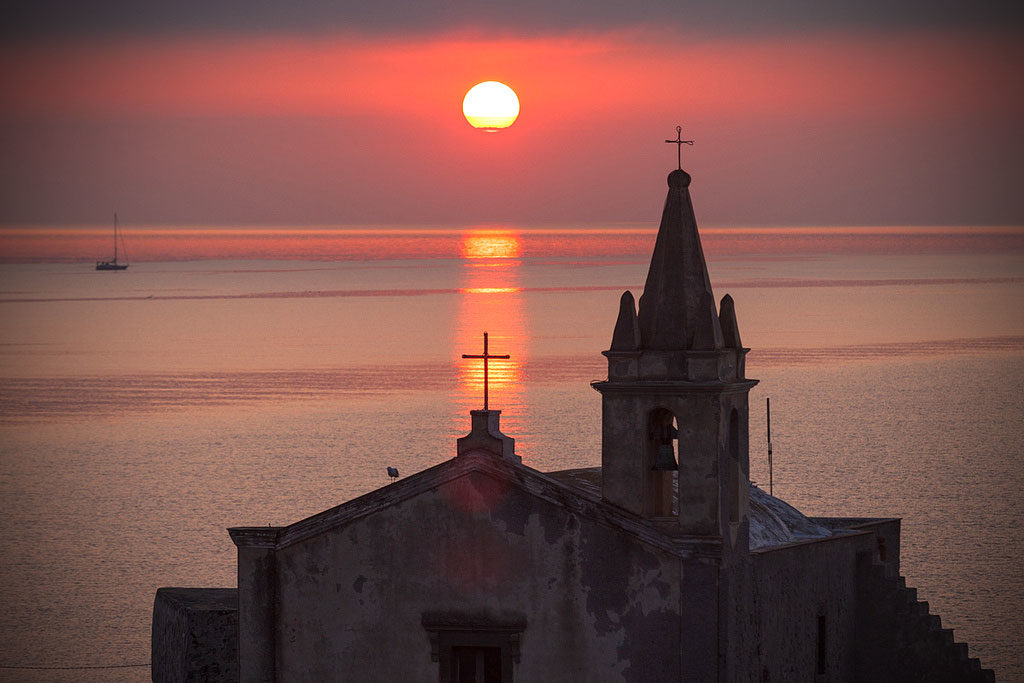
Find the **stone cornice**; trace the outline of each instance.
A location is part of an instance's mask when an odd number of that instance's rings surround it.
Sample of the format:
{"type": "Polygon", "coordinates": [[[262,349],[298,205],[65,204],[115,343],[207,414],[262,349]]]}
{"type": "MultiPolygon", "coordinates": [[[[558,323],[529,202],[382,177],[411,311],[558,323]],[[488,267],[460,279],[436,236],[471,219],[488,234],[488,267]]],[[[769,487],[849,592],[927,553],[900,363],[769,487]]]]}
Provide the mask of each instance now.
{"type": "Polygon", "coordinates": [[[655,354],[670,354],[696,358],[715,358],[722,357],[737,353],[747,354],[751,349],[747,347],[739,348],[724,347],[719,349],[696,350],[684,349],[659,349],[642,347],[634,350],[605,350],[600,353],[606,357],[638,357],[648,353],[655,354]]]}
{"type": "Polygon", "coordinates": [[[767,546],[760,548],[750,548],[750,556],[766,555],[773,552],[782,552],[816,544],[833,543],[842,542],[850,539],[872,535],[873,531],[869,529],[838,529],[832,535],[812,538],[804,538],[796,539],[790,542],[767,546]]]}
{"type": "Polygon", "coordinates": [[[702,392],[725,393],[734,393],[746,391],[760,382],[755,379],[745,379],[741,380],[716,382],[690,382],[682,380],[651,380],[613,381],[605,380],[591,382],[591,387],[600,392],[620,392],[658,394],[672,394],[702,392]]]}
{"type": "Polygon", "coordinates": [[[268,526],[266,527],[233,527],[228,529],[228,533],[237,547],[271,548],[276,548],[280,532],[285,528],[268,526]]]}

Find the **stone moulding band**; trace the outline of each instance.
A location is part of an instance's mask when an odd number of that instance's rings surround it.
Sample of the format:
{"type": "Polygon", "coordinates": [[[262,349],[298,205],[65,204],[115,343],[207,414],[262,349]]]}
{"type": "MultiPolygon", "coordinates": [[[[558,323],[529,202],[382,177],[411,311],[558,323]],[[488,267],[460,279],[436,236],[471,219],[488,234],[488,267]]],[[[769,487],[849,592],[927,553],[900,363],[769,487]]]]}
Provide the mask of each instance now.
{"type": "Polygon", "coordinates": [[[593,389],[603,392],[623,392],[653,394],[676,395],[681,388],[689,392],[698,392],[721,393],[726,394],[743,392],[756,385],[759,380],[749,379],[715,382],[662,381],[623,382],[607,380],[599,380],[590,383],[593,389]]]}
{"type": "Polygon", "coordinates": [[[459,612],[427,612],[422,615],[422,624],[429,636],[431,647],[431,660],[438,663],[441,658],[441,651],[448,648],[455,642],[480,646],[495,646],[507,651],[511,660],[518,663],[521,658],[521,635],[528,623],[524,615],[509,616],[503,615],[497,617],[480,614],[467,614],[459,612]]]}
{"type": "Polygon", "coordinates": [[[689,350],[681,351],[677,349],[657,349],[644,347],[639,349],[631,350],[605,350],[600,353],[607,357],[620,357],[624,358],[635,357],[639,357],[648,353],[677,354],[683,354],[687,357],[696,358],[717,358],[732,355],[738,352],[745,354],[749,353],[751,349],[746,347],[737,348],[725,347],[720,349],[702,350],[689,350]]]}
{"type": "Polygon", "coordinates": [[[229,535],[237,547],[276,548],[280,532],[285,528],[281,527],[234,527],[228,529],[229,535]]]}

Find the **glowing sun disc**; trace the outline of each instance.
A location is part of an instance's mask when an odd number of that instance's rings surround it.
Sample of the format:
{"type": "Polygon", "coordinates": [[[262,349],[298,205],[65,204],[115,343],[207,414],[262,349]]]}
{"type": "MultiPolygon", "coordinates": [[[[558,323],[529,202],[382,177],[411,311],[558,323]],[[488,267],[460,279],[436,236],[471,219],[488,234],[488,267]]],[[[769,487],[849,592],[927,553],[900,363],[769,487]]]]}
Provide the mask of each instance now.
{"type": "Polygon", "coordinates": [[[473,86],[467,93],[463,102],[463,112],[467,120],[473,127],[493,131],[510,126],[517,119],[520,109],[520,104],[517,95],[508,85],[495,81],[486,81],[473,86]]]}

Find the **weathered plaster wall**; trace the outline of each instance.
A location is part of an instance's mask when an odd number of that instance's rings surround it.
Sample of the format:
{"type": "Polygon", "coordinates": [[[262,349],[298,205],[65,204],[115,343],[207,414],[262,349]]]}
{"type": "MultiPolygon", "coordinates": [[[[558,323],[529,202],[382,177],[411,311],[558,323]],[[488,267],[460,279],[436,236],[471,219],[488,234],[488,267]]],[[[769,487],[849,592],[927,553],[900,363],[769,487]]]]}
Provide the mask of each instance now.
{"type": "Polygon", "coordinates": [[[522,618],[527,622],[521,638],[521,661],[516,664],[516,680],[630,681],[679,680],[679,657],[664,654],[679,651],[679,559],[664,551],[644,544],[623,531],[596,522],[478,471],[333,530],[280,549],[276,552],[279,602],[277,674],[287,680],[437,680],[439,663],[432,661],[429,636],[422,624],[424,613],[443,613],[470,618],[522,618]]]}
{"type": "Polygon", "coordinates": [[[237,590],[227,588],[159,588],[156,595],[153,614],[151,668],[153,681],[159,683],[177,683],[187,681],[238,681],[238,625],[237,590]]]}

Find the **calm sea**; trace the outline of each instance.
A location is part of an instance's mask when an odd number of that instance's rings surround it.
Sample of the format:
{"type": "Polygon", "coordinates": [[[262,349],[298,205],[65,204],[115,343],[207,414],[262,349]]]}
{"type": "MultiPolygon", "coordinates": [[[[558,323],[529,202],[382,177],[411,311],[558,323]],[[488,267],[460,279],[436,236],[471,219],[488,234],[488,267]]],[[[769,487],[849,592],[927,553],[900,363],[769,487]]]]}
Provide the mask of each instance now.
{"type": "MultiPolygon", "coordinates": [[[[80,258],[109,258],[109,233],[97,228],[0,229],[0,525],[5,542],[0,576],[0,681],[149,680],[146,667],[72,670],[10,668],[132,665],[148,663],[152,600],[157,586],[234,586],[235,549],[224,529],[234,525],[287,524],[387,483],[385,466],[397,466],[404,476],[454,456],[454,439],[468,430],[468,411],[482,403],[482,368],[460,355],[480,352],[482,332],[489,332],[492,352],[512,355],[491,365],[491,402],[527,464],[543,470],[600,464],[600,397],[588,384],[601,376],[622,289],[641,292],[655,231],[620,225],[605,229],[324,229],[158,228],[128,231],[128,271],[99,273],[80,258]]],[[[771,397],[776,493],[809,514],[903,517],[903,574],[1000,681],[1024,680],[1024,573],[1020,570],[1024,433],[1024,228],[704,229],[704,242],[716,295],[733,294],[752,378],[751,478],[767,486],[764,402],[771,397]]]]}

